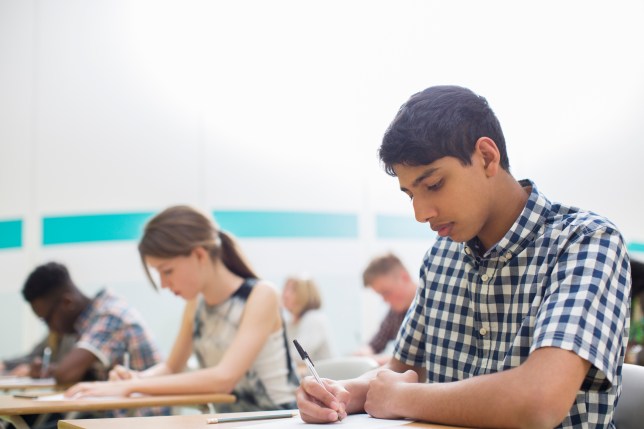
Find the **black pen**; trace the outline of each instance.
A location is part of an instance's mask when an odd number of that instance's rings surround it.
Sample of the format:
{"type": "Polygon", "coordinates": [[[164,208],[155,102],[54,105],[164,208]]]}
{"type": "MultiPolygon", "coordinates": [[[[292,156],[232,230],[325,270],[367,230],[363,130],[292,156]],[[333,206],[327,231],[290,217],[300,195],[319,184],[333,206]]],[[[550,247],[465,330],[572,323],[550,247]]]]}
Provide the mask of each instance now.
{"type": "Polygon", "coordinates": [[[314,377],[319,384],[326,390],[326,388],[314,367],[314,365],[310,358],[308,354],[294,338],[293,342],[301,358],[305,363],[309,371],[314,377]]]}
{"type": "Polygon", "coordinates": [[[12,396],[16,398],[32,399],[36,399],[39,397],[35,395],[21,394],[15,394],[12,396]]]}

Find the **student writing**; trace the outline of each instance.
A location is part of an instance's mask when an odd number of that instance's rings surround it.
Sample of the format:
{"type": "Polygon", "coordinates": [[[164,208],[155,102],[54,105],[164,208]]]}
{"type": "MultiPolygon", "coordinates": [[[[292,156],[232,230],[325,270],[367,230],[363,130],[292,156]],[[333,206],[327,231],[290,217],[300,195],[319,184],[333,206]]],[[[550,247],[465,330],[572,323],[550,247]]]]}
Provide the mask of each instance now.
{"type": "Polygon", "coordinates": [[[217,412],[286,409],[295,407],[294,396],[297,380],[286,344],[282,319],[280,315],[279,294],[273,286],[256,275],[230,235],[218,228],[210,217],[191,207],[175,206],[162,211],[148,222],[139,245],[139,252],[146,271],[150,277],[149,267],[159,273],[161,286],[186,300],[181,326],[170,355],[166,361],[146,371],[136,372],[119,367],[111,373],[112,381],[101,383],[81,383],[68,389],[66,395],[128,395],[136,392],[146,394],[231,393],[237,397],[236,403],[217,405],[217,412]],[[181,372],[194,351],[202,369],[188,372],[181,372]]]}
{"type": "Polygon", "coordinates": [[[307,422],[332,422],[346,414],[363,411],[380,418],[400,417],[472,427],[610,428],[619,391],[629,323],[630,268],[623,237],[611,222],[597,214],[550,201],[531,180],[517,181],[510,173],[504,137],[497,119],[484,97],[459,86],[436,86],[415,94],[402,106],[384,136],[378,153],[387,173],[397,178],[401,189],[409,198],[417,221],[427,223],[439,236],[425,256],[421,269],[420,288],[398,336],[393,357],[385,368],[357,379],[340,382],[327,381],[325,389],[308,376],[303,381],[297,395],[301,417],[307,422]]]}

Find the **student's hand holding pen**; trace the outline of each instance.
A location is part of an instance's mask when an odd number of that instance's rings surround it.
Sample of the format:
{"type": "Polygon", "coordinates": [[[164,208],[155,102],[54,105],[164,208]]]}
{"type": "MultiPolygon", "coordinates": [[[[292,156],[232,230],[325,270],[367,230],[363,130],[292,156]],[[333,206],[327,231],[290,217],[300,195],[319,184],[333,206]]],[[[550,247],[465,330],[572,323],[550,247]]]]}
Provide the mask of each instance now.
{"type": "Polygon", "coordinates": [[[139,378],[140,374],[138,371],[134,371],[130,369],[130,354],[127,350],[123,355],[122,360],[122,365],[117,365],[109,372],[108,379],[109,381],[128,380],[134,378],[139,378]]]}
{"type": "Polygon", "coordinates": [[[40,357],[36,357],[31,361],[30,365],[29,376],[32,378],[40,378],[41,372],[42,374],[42,360],[40,357]]]}
{"type": "Polygon", "coordinates": [[[47,368],[43,364],[43,360],[39,357],[35,357],[29,365],[29,374],[28,372],[29,377],[37,379],[38,378],[44,378],[52,376],[53,365],[47,365],[47,368]]]}
{"type": "Polygon", "coordinates": [[[141,377],[139,371],[135,371],[127,368],[121,365],[117,365],[109,372],[108,381],[129,380],[135,378],[141,377]]]}
{"type": "Polygon", "coordinates": [[[310,357],[295,338],[293,342],[298,353],[313,377],[305,377],[297,391],[296,396],[301,417],[305,421],[311,423],[327,423],[341,420],[347,416],[347,405],[350,399],[349,391],[339,382],[327,379],[322,379],[317,372],[310,357]]]}
{"type": "Polygon", "coordinates": [[[297,390],[296,397],[301,419],[309,423],[326,423],[338,421],[346,417],[347,413],[347,407],[350,397],[349,393],[340,382],[327,379],[321,379],[323,385],[319,384],[313,376],[307,376],[302,379],[300,387],[297,390]]]}

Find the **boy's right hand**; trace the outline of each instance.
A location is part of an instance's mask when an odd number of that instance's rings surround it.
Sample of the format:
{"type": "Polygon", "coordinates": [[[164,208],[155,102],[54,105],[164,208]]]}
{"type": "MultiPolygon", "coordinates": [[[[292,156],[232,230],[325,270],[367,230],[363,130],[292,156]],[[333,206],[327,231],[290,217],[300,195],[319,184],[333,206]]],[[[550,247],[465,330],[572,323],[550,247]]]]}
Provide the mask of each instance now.
{"type": "Polygon", "coordinates": [[[121,365],[116,365],[109,373],[108,380],[110,381],[127,380],[135,378],[139,378],[139,372],[128,369],[121,365]]]}
{"type": "Polygon", "coordinates": [[[31,361],[29,369],[29,376],[32,378],[40,378],[43,376],[47,377],[50,374],[43,374],[42,369],[42,359],[38,357],[36,357],[31,361]]]}
{"type": "Polygon", "coordinates": [[[313,377],[309,376],[303,378],[300,386],[297,390],[296,397],[301,419],[309,423],[330,423],[344,419],[347,415],[346,408],[350,398],[349,392],[339,383],[335,381],[327,379],[322,379],[326,389],[319,384],[313,377]]]}

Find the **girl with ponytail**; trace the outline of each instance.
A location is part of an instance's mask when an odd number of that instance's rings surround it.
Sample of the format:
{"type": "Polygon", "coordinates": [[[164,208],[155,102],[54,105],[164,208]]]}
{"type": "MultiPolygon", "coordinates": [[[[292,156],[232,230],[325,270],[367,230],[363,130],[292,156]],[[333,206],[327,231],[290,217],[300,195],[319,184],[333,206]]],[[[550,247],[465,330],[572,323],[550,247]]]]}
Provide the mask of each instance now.
{"type": "Polygon", "coordinates": [[[233,393],[238,398],[234,404],[217,404],[217,412],[231,412],[296,408],[294,392],[299,383],[295,374],[288,349],[281,315],[279,294],[271,284],[258,278],[231,235],[219,229],[210,217],[189,206],[173,206],[159,213],[148,222],[138,248],[145,272],[155,288],[167,289],[186,300],[181,326],[170,355],[166,361],[144,371],[137,372],[118,366],[112,370],[108,382],[80,383],[67,390],[68,395],[104,396],[144,394],[233,393]],[[201,369],[182,373],[192,353],[197,356],[201,369]],[[158,286],[153,280],[151,270],[157,272],[160,280],[158,286]]]}

